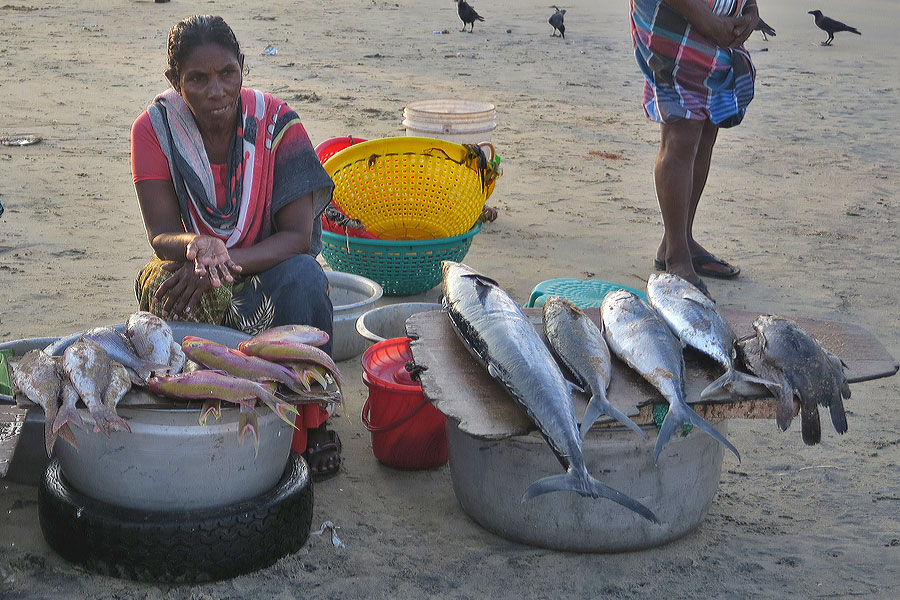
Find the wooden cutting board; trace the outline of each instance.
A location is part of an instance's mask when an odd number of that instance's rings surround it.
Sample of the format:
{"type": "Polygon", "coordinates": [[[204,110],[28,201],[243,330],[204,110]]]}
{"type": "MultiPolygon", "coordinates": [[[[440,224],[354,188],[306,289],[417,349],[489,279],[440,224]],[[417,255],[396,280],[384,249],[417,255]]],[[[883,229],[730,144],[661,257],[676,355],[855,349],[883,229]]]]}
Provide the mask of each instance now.
{"type": "MultiPolygon", "coordinates": [[[[496,380],[477,363],[452,329],[448,316],[439,310],[411,315],[406,325],[409,336],[413,338],[411,349],[416,366],[426,368],[420,376],[424,394],[444,414],[459,421],[460,429],[473,436],[485,439],[500,439],[515,435],[524,435],[536,428],[525,412],[496,380]]],[[[845,362],[850,383],[890,376],[898,372],[898,363],[870,333],[857,325],[785,315],[794,320],[845,362]]],[[[699,402],[699,393],[723,372],[711,359],[688,348],[685,352],[685,389],[688,400],[699,414],[707,419],[744,418],[775,418],[775,400],[762,387],[758,396],[732,401],[699,402]]],[[[653,406],[667,401],[638,374],[614,357],[608,400],[640,425],[653,422],[653,406]]],[[[723,308],[719,311],[732,326],[738,338],[752,334],[752,322],[760,313],[723,308]]],[[[542,336],[542,312],[540,308],[528,308],[523,311],[542,336]]],[[[584,414],[588,396],[576,392],[574,400],[576,415],[584,414]]],[[[607,427],[618,424],[604,415],[593,427],[607,427]]],[[[587,308],[585,313],[599,324],[600,308],[587,308]]]]}

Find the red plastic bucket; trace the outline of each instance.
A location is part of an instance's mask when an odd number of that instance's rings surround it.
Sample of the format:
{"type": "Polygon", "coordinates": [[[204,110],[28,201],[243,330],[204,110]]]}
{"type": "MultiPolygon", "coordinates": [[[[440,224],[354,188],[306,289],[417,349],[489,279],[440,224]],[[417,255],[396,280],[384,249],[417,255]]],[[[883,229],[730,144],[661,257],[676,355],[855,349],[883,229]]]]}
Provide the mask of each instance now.
{"type": "Polygon", "coordinates": [[[412,380],[404,365],[412,359],[408,338],[392,338],[375,344],[365,351],[362,358],[363,369],[362,380],[370,392],[363,407],[361,418],[365,426],[371,432],[373,452],[376,458],[385,465],[398,469],[415,470],[439,467],[448,461],[448,445],[444,415],[425,398],[420,384],[412,380]]]}

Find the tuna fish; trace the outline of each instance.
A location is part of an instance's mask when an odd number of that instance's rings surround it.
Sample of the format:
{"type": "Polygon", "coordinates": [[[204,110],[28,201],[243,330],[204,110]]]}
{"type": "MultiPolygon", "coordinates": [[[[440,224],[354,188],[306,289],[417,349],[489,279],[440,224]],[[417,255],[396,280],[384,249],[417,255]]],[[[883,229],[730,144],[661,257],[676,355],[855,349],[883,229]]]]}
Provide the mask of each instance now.
{"type": "MultiPolygon", "coordinates": [[[[115,396],[128,390],[124,383],[119,379],[124,376],[127,380],[126,372],[112,366],[109,354],[99,345],[81,338],[69,346],[63,354],[63,367],[76,391],[87,407],[95,423],[95,431],[102,431],[108,435],[113,431],[119,430],[130,431],[130,427],[109,405],[115,406],[118,400],[115,396]]],[[[56,420],[64,415],[61,411],[56,420]]]]}
{"type": "Polygon", "coordinates": [[[582,452],[582,442],[576,422],[571,396],[572,384],[567,381],[548,348],[517,304],[497,283],[463,264],[444,260],[442,264],[444,304],[453,327],[463,343],[476,359],[525,409],[567,473],[543,478],[531,484],[523,493],[523,501],[542,494],[559,491],[573,491],[585,497],[607,498],[656,523],[656,516],[643,504],[593,478],[587,471],[582,452]]]}
{"type": "Polygon", "coordinates": [[[573,303],[558,296],[550,296],[543,305],[543,319],[544,329],[553,352],[568,369],[580,385],[589,389],[591,397],[581,422],[580,435],[583,440],[588,431],[597,419],[604,414],[611,416],[624,426],[628,427],[646,439],[647,435],[627,416],[610,404],[607,398],[607,391],[611,377],[611,359],[609,349],[601,328],[573,303]]]}
{"type": "Polygon", "coordinates": [[[751,372],[776,382],[767,386],[769,390],[778,401],[776,412],[777,423],[784,431],[790,426],[794,412],[794,397],[800,398],[802,437],[807,446],[817,444],[821,439],[821,427],[819,418],[818,405],[828,406],[836,432],[844,434],[848,429],[843,400],[851,396],[849,384],[845,375],[843,362],[794,321],[775,315],[761,315],[753,323],[755,335],[738,342],[742,358],[751,372]]]}
{"type": "Polygon", "coordinates": [[[716,309],[715,303],[691,284],[676,274],[650,274],[647,286],[648,302],[685,346],[689,346],[710,357],[725,369],[725,373],[706,387],[700,394],[701,399],[717,397],[724,388],[733,400],[739,398],[747,389],[747,384],[776,385],[772,382],[740,372],[735,369],[737,357],[734,334],[731,327],[716,309]]]}
{"type": "Polygon", "coordinates": [[[644,301],[628,290],[616,290],[606,295],[601,307],[601,315],[608,344],[613,353],[655,387],[669,403],[669,408],[658,435],[654,456],[657,461],[662,448],[669,442],[676,428],[689,423],[698,427],[731,450],[740,461],[740,456],[736,448],[708,423],[698,415],[686,404],[684,389],[684,364],[682,344],[669,327],[644,301]]]}

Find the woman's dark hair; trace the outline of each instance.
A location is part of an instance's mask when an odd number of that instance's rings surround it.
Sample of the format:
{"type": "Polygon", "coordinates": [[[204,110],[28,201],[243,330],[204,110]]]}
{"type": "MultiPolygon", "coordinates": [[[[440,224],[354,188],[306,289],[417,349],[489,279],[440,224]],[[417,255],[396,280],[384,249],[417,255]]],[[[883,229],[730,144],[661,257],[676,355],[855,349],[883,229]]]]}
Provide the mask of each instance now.
{"type": "Polygon", "coordinates": [[[234,53],[237,58],[241,55],[239,44],[233,31],[220,16],[204,15],[195,15],[184,19],[175,25],[170,32],[168,40],[168,67],[175,78],[179,78],[182,65],[194,50],[203,45],[211,42],[217,44],[234,53]]]}

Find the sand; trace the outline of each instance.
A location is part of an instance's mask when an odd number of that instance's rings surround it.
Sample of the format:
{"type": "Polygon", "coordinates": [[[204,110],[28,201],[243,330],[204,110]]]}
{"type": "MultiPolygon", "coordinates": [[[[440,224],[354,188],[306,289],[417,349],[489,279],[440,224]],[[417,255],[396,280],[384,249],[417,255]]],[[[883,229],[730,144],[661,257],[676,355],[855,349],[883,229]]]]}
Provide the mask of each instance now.
{"type": "MultiPolygon", "coordinates": [[[[150,253],[131,180],[128,133],[133,120],[165,83],[165,37],[174,22],[194,12],[216,12],[232,25],[246,53],[246,84],[281,95],[300,114],[314,143],[340,134],[374,138],[401,134],[404,104],[423,98],[458,97],[495,102],[500,124],[492,136],[505,171],[490,202],[501,216],[476,237],[465,262],[497,279],[512,296],[524,302],[535,283],[554,277],[596,278],[643,287],[662,228],[651,177],[659,130],[644,118],[638,102],[642,81],[632,55],[626,1],[581,0],[566,5],[567,38],[552,39],[547,6],[501,0],[474,3],[486,20],[464,34],[453,3],[361,0],[187,3],[138,1],[66,2],[11,0],[0,7],[4,43],[0,51],[0,134],[35,133],[45,140],[29,147],[0,147],[0,199],[7,209],[0,221],[0,340],[64,335],[102,324],[121,323],[134,308],[133,277],[150,253]],[[271,43],[278,55],[260,54],[271,43]]],[[[743,451],[743,463],[726,456],[717,497],[698,531],[658,549],[614,555],[566,554],[515,544],[485,531],[460,511],[446,467],[427,472],[398,472],[379,465],[358,415],[366,395],[357,358],[341,363],[352,420],[333,419],[345,445],[342,475],[316,487],[314,527],[331,519],[347,547],[334,548],[327,537],[313,536],[301,551],[262,571],[209,585],[176,587],[141,584],[89,574],[64,561],[47,546],[39,531],[36,488],[0,481],[0,598],[143,598],[606,597],[894,597],[900,576],[900,433],[896,430],[900,377],[855,384],[848,406],[849,433],[840,437],[826,424],[821,445],[804,447],[797,423],[783,434],[772,421],[731,421],[729,438],[743,451]]],[[[767,42],[756,32],[747,43],[758,70],[757,94],[741,127],[721,132],[695,232],[702,244],[743,269],[737,281],[706,280],[721,306],[850,322],[871,330],[894,356],[900,356],[900,329],[896,310],[900,217],[896,64],[899,9],[894,0],[822,1],[817,4],[762,2],[762,15],[779,33],[767,42]],[[813,7],[857,27],[863,37],[840,33],[830,49],[806,12],[813,7]]],[[[437,298],[436,289],[413,300],[437,298]]]]}

